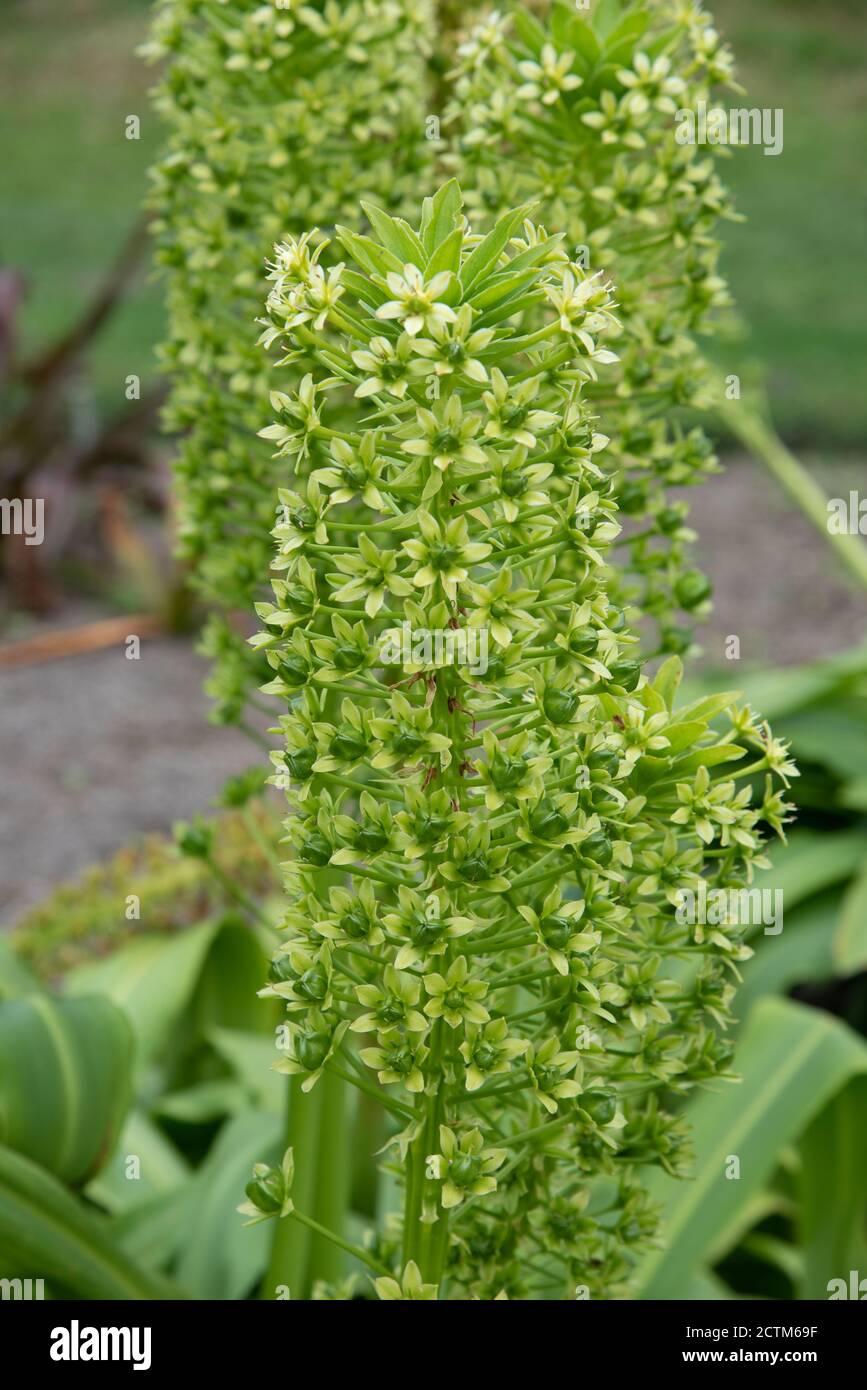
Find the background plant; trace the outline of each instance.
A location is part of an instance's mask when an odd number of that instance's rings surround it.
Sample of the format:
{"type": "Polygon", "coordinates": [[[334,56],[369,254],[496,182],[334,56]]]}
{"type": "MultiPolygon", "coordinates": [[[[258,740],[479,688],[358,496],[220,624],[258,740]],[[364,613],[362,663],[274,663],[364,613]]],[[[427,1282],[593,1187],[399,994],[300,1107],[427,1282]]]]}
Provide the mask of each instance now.
{"type": "MultiPolygon", "coordinates": [[[[282,491],[274,601],[258,608],[269,631],[254,640],[276,672],[267,689],[289,703],[275,779],[290,795],[287,940],[274,959],[268,991],[287,1000],[287,1070],[308,1093],[335,1076],[376,1097],[388,1117],[402,1196],[402,1220],[380,1226],[371,1249],[352,1252],[380,1276],[380,1295],[570,1296],[576,1282],[610,1298],[656,1225],[637,1174],[646,1163],[681,1171],[685,1136],[667,1102],[729,1066],[723,1036],[737,963],[748,955],[735,922],[707,931],[677,922],[677,890],[692,883],[748,884],[766,826],[781,832],[787,809],[770,776],[755,806],[743,778],[792,772],[784,749],[725,693],[674,711],[680,664],[670,660],[650,685],[632,654],[635,639],[604,588],[605,552],[619,531],[611,485],[595,458],[609,441],[594,430],[582,392],[611,354],[602,341],[615,309],[610,284],[586,272],[517,208],[480,239],[465,227],[454,182],[426,201],[419,230],[367,206],[375,239],[341,229],[338,240],[354,264],[332,270],[325,304],[309,235],[277,247],[265,340],[303,349],[316,366],[294,391],[274,393],[279,420],[265,431],[289,460],[296,487],[282,491]],[[415,636],[441,629],[490,628],[495,654],[483,678],[421,656],[390,673],[382,645],[404,623],[415,636]],[[726,714],[729,731],[715,734],[710,721],[726,714]]],[[[301,1175],[297,1162],[282,1172],[259,1170],[248,1190],[252,1215],[278,1215],[345,1244],[338,1202],[327,1228],[287,1186],[301,1175]]]]}
{"type": "Polygon", "coordinates": [[[198,589],[213,611],[203,643],[215,666],[210,686],[217,719],[236,723],[262,674],[243,638],[243,625],[267,568],[275,491],[279,478],[269,452],[254,436],[268,416],[268,373],[251,328],[264,296],[264,259],[276,239],[311,225],[330,228],[366,195],[399,209],[413,198],[433,147],[424,134],[425,60],[431,46],[432,14],[428,0],[399,0],[338,6],[325,0],[279,7],[254,0],[160,0],[147,57],[168,60],[158,91],[157,108],[169,130],[166,152],[154,169],[159,259],[165,270],[170,331],[162,353],[173,383],[166,423],[183,436],[175,469],[181,542],[198,589]]]}
{"type": "MultiPolygon", "coordinates": [[[[734,59],[707,10],[693,0],[603,0],[584,15],[562,0],[532,8],[505,6],[489,14],[462,45],[450,120],[459,124],[459,147],[451,160],[478,206],[495,214],[503,198],[534,197],[549,229],[565,232],[586,263],[617,278],[623,331],[617,369],[602,376],[596,395],[615,440],[609,464],[617,469],[621,510],[636,520],[623,544],[624,594],[657,621],[661,651],[687,651],[690,641],[689,619],[707,612],[710,585],[688,559],[687,505],[671,491],[700,481],[717,467],[710,440],[695,420],[695,410],[713,411],[826,537],[824,497],[812,477],[777,438],[762,400],[740,400],[740,376],[734,401],[729,378],[702,357],[708,338],[725,326],[732,337],[731,299],[719,269],[718,220],[736,220],[730,195],[719,176],[719,160],[732,154],[726,146],[678,144],[676,112],[711,106],[742,90],[734,80],[734,59]]],[[[833,541],[840,560],[863,587],[867,582],[867,553],[857,536],[833,541]]]]}

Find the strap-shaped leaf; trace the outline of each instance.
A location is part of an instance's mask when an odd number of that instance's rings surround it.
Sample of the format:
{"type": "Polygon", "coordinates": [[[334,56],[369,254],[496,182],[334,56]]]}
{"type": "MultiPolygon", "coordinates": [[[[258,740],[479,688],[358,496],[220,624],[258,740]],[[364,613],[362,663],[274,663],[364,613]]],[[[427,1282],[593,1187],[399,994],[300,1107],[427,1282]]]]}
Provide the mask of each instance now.
{"type": "Polygon", "coordinates": [[[5,1268],[20,1278],[43,1278],[60,1292],[85,1299],[126,1300],[183,1298],[183,1293],[161,1278],[138,1269],[127,1252],[112,1240],[102,1222],[66,1191],[58,1181],[38,1165],[0,1145],[0,1244],[5,1268]]]}
{"type": "Polygon", "coordinates": [[[681,1183],[657,1171],[647,1183],[653,1196],[664,1203],[663,1245],[645,1259],[639,1277],[641,1297],[661,1299],[681,1298],[684,1284],[698,1267],[722,1253],[717,1248],[720,1235],[730,1227],[737,1214],[766,1183],[782,1150],[799,1136],[822,1110],[854,1077],[867,1074],[867,1044],[837,1019],[787,1000],[767,999],[758,1004],[747,1023],[732,1068],[743,1077],[741,1084],[702,1094],[687,1110],[695,1140],[694,1180],[681,1183]],[[728,1177],[726,1170],[731,1156],[739,1159],[740,1177],[728,1177]]]}
{"type": "Polygon", "coordinates": [[[111,1152],[130,1100],[134,1038],[127,1018],[110,1000],[100,997],[55,1000],[45,994],[6,1001],[0,1007],[0,1141],[27,1155],[70,1184],[81,1184],[94,1174],[111,1152]]]}

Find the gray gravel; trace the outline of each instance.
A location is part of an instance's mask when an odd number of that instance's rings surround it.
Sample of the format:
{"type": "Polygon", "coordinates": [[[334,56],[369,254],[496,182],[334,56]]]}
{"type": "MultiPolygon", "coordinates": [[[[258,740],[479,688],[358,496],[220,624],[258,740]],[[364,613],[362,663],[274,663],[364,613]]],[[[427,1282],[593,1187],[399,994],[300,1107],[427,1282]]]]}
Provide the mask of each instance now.
{"type": "MultiPolygon", "coordinates": [[[[240,732],[210,726],[202,686],[206,666],[185,641],[156,640],[144,643],[140,661],[128,661],[119,648],[0,674],[0,757],[4,794],[0,800],[0,922],[6,923],[56,885],[145,831],[168,830],[173,822],[204,808],[227,777],[262,756],[240,732]]],[[[734,463],[726,474],[691,492],[693,522],[701,537],[696,559],[715,581],[715,613],[704,630],[705,663],[735,670],[722,656],[727,635],[738,634],[744,664],[789,664],[848,647],[867,632],[867,601],[838,573],[822,539],[759,470],[747,463],[734,463]]],[[[842,495],[862,477],[862,467],[846,465],[821,479],[834,495],[842,495]]]]}
{"type": "Polygon", "coordinates": [[[0,804],[0,922],[9,923],[28,905],[42,898],[51,886],[72,876],[142,833],[168,829],[172,823],[205,808],[227,777],[259,759],[258,749],[236,730],[215,727],[207,722],[208,701],[201,691],[206,665],[185,642],[160,639],[142,642],[140,660],[127,660],[121,647],[0,673],[0,740],[4,795],[0,804]]]}

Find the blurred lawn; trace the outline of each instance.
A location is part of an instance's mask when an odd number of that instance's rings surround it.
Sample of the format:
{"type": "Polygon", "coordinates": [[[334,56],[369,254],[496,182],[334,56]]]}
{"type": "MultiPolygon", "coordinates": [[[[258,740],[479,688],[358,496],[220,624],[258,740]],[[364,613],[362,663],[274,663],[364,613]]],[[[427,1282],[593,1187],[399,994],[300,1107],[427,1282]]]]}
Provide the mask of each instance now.
{"type": "MultiPolygon", "coordinates": [[[[748,342],[733,349],[739,362],[749,355],[766,362],[777,422],[790,440],[815,442],[820,448],[862,446],[867,435],[867,396],[863,384],[867,283],[864,267],[867,212],[862,170],[867,137],[867,3],[857,0],[708,0],[721,28],[735,47],[749,105],[784,107],[785,149],[777,159],[754,147],[739,152],[724,169],[749,223],[727,229],[726,267],[750,332],[748,342]]],[[[25,323],[27,344],[36,345],[61,328],[85,301],[126,234],[146,187],[146,169],[160,138],[145,95],[153,77],[133,55],[147,25],[149,0],[5,0],[0,10],[0,141],[4,150],[5,205],[0,213],[0,262],[25,268],[31,284],[25,323]],[[142,138],[136,143],[123,138],[126,115],[142,116],[142,138]]],[[[135,371],[147,376],[161,320],[159,287],[152,282],[139,290],[97,345],[93,374],[100,397],[117,400],[118,378],[135,371]]]]}
{"type": "Polygon", "coordinates": [[[740,150],[723,168],[748,223],[726,229],[728,247],[724,264],[749,330],[748,351],[766,365],[776,421],[789,440],[862,447],[867,437],[867,392],[863,381],[867,339],[867,196],[864,175],[867,126],[867,3],[859,0],[707,0],[719,26],[737,54],[739,77],[748,94],[731,104],[784,109],[784,150],[778,157],[767,157],[756,146],[740,150]]]}
{"type": "MultiPolygon", "coordinates": [[[[34,350],[65,328],[91,297],[134,224],[147,184],[146,171],[159,146],[159,133],[146,96],[155,76],[133,53],[144,34],[150,7],[147,0],[4,0],[0,7],[0,146],[3,150],[3,197],[0,212],[0,264],[24,270],[29,286],[23,322],[25,349],[34,350]],[[125,139],[125,119],[130,114],[141,117],[141,139],[125,139]]],[[[145,386],[154,373],[153,346],[162,332],[161,288],[145,276],[97,342],[93,356],[93,386],[109,410],[123,405],[123,378],[131,373],[141,374],[145,386]]]]}

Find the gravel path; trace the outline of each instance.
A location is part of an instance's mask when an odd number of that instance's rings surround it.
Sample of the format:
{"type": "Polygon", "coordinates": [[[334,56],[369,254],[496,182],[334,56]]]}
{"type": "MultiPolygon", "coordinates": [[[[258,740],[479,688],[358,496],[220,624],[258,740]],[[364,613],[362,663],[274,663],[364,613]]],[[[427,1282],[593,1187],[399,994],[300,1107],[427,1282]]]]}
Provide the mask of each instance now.
{"type": "MultiPolygon", "coordinates": [[[[262,756],[242,734],[207,723],[207,698],[200,692],[206,666],[185,642],[167,640],[144,642],[140,661],[126,660],[122,647],[0,674],[0,757],[4,794],[0,802],[0,923],[7,923],[54,886],[143,832],[163,829],[207,806],[226,778],[262,756]]],[[[850,646],[867,632],[867,601],[834,572],[826,545],[757,468],[735,463],[726,474],[691,492],[693,522],[701,537],[696,559],[715,583],[715,613],[704,630],[705,663],[722,666],[725,637],[738,634],[744,664],[793,663],[850,646]]],[[[856,486],[860,467],[852,480],[843,472],[821,480],[837,496],[856,486]]]]}

